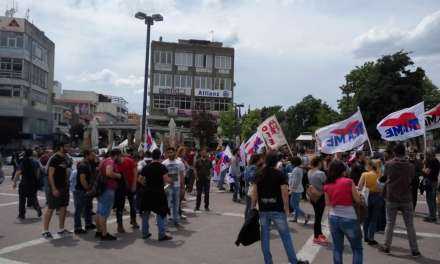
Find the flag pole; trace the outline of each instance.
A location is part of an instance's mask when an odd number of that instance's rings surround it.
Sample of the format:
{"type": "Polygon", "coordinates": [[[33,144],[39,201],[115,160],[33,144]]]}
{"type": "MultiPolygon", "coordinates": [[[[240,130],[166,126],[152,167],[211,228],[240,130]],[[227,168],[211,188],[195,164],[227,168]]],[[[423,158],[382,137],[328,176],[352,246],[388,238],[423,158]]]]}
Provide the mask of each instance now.
{"type": "Polygon", "coordinates": [[[357,109],[361,115],[362,119],[362,122],[365,130],[366,136],[367,134],[368,143],[370,150],[371,157],[375,156],[374,155],[373,150],[370,139],[368,133],[367,129],[365,125],[361,111],[359,106],[358,105],[357,109]]]}

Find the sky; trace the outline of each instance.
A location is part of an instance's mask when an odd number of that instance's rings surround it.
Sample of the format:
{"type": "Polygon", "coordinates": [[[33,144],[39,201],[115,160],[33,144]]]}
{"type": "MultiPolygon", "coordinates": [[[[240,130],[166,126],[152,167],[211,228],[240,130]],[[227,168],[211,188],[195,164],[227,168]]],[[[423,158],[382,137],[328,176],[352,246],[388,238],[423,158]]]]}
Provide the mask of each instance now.
{"type": "MultiPolygon", "coordinates": [[[[90,90],[124,97],[129,101],[129,111],[141,112],[145,50],[146,26],[133,16],[138,10],[148,14],[161,13],[165,21],[156,23],[152,28],[151,40],[158,40],[161,35],[164,41],[174,42],[178,39],[210,39],[212,30],[214,40],[235,48],[235,102],[244,104],[252,108],[273,105],[288,107],[297,103],[305,96],[310,94],[325,101],[336,109],[340,91],[338,87],[344,84],[344,76],[357,65],[403,49],[411,52],[416,65],[423,68],[436,85],[440,86],[440,0],[434,0],[215,0],[17,0],[19,12],[15,15],[22,18],[29,7],[31,21],[44,32],[56,44],[55,59],[55,79],[62,83],[63,89],[90,90]]],[[[0,10],[11,6],[12,0],[1,0],[0,10]]]]}

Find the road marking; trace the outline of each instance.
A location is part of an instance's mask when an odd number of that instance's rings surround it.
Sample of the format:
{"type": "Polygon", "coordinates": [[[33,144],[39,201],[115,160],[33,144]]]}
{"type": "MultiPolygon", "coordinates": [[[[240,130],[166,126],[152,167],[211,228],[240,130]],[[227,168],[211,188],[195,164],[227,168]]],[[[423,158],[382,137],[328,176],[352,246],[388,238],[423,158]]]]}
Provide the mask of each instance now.
{"type": "Polygon", "coordinates": [[[20,202],[17,201],[16,202],[12,202],[8,203],[0,204],[0,207],[4,207],[9,206],[16,205],[20,202]]]}
{"type": "MultiPolygon", "coordinates": [[[[440,238],[440,235],[439,234],[429,233],[419,232],[421,233],[417,232],[416,231],[416,235],[420,237],[429,238],[440,238]]],[[[403,230],[394,230],[394,234],[407,234],[407,231],[403,230]]]]}
{"type": "MultiPolygon", "coordinates": [[[[308,262],[313,263],[314,259],[315,259],[319,252],[324,246],[313,243],[314,235],[313,235],[309,237],[309,238],[297,254],[298,259],[310,261],[308,262]]],[[[325,219],[323,224],[322,225],[322,231],[324,235],[329,239],[330,233],[328,225],[328,221],[329,220],[325,219]]]]}
{"type": "MultiPolygon", "coordinates": [[[[42,244],[47,243],[54,240],[58,240],[64,238],[63,236],[59,236],[58,234],[53,234],[53,239],[50,239],[40,238],[28,241],[14,245],[10,246],[0,249],[0,255],[2,255],[21,250],[22,249],[42,244]]],[[[108,221],[108,224],[112,224],[117,222],[117,218],[115,218],[108,221]]],[[[123,220],[129,219],[131,217],[129,216],[123,216],[123,220]]],[[[0,264],[2,264],[1,261],[0,264]]]]}
{"type": "Polygon", "coordinates": [[[28,263],[17,261],[16,261],[4,258],[0,258],[0,264],[26,264],[28,263]]]}
{"type": "Polygon", "coordinates": [[[17,197],[20,195],[13,193],[0,193],[0,195],[7,196],[17,197]]]}

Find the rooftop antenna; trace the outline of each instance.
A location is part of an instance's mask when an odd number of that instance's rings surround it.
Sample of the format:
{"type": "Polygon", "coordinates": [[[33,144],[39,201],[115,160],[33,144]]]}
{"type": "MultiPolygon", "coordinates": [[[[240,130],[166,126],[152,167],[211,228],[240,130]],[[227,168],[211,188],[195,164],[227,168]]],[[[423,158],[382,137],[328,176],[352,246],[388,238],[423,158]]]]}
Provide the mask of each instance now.
{"type": "Polygon", "coordinates": [[[26,20],[30,21],[29,20],[30,16],[30,10],[31,9],[27,8],[25,16],[26,20]]]}
{"type": "Polygon", "coordinates": [[[211,42],[214,42],[214,30],[210,30],[209,33],[209,38],[211,42]]]}
{"type": "Polygon", "coordinates": [[[13,0],[12,3],[12,7],[11,9],[7,9],[5,12],[5,16],[8,17],[12,17],[10,18],[14,17],[14,15],[19,11],[17,10],[18,8],[15,3],[15,0],[13,0]]]}

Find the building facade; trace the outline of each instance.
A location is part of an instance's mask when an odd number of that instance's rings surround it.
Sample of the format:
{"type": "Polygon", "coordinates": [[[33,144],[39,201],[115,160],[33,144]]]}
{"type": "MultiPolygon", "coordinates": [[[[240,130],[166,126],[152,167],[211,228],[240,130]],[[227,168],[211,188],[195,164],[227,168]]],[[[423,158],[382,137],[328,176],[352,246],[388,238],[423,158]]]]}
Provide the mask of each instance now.
{"type": "Polygon", "coordinates": [[[215,116],[228,109],[233,104],[234,90],[234,49],[229,47],[223,47],[223,43],[200,40],[179,40],[175,43],[160,41],[152,41],[151,48],[151,66],[150,70],[149,109],[148,125],[156,132],[164,133],[159,137],[166,137],[167,127],[170,118],[174,118],[180,133],[182,143],[191,140],[190,129],[191,116],[193,112],[202,110],[210,112],[215,116]]]}
{"type": "Polygon", "coordinates": [[[54,78],[54,62],[55,44],[37,27],[25,19],[0,16],[0,127],[0,146],[8,148],[15,148],[45,143],[51,141],[52,127],[52,98],[54,78]]]}

